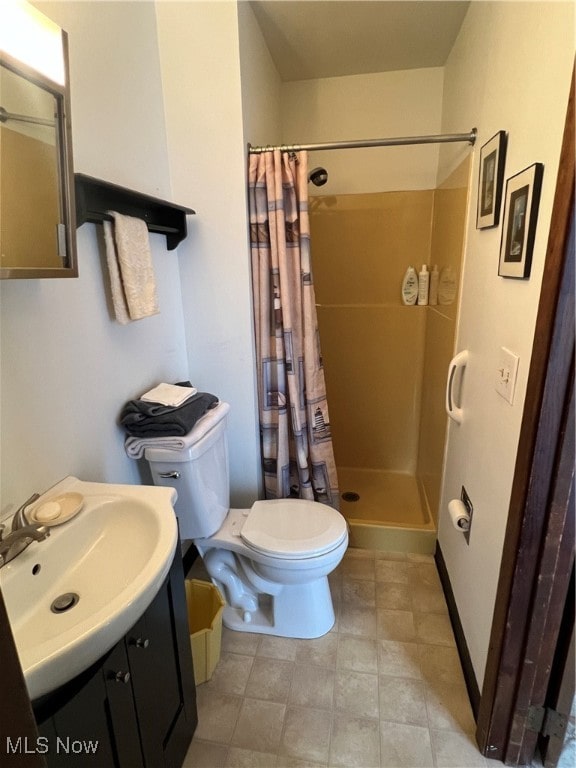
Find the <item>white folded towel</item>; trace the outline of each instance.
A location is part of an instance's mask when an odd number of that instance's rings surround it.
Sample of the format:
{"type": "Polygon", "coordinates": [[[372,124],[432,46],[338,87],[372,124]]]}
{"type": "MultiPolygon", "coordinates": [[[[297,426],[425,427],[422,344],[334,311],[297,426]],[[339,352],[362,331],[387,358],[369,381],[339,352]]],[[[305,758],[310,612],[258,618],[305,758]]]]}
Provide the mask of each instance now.
{"type": "Polygon", "coordinates": [[[162,383],[142,395],[139,399],[148,402],[158,403],[163,405],[176,407],[180,405],[198,392],[197,388],[193,387],[188,387],[165,383],[162,383]]]}
{"type": "Polygon", "coordinates": [[[131,436],[127,436],[124,443],[125,450],[128,456],[134,459],[138,459],[144,456],[146,449],[161,449],[177,451],[189,448],[200,440],[214,426],[214,419],[219,417],[221,413],[228,413],[230,406],[226,403],[220,402],[215,408],[211,409],[198,419],[192,430],[184,436],[172,436],[148,438],[142,438],[131,436]]]}
{"type": "Polygon", "coordinates": [[[113,217],[113,222],[103,221],[107,260],[111,283],[113,303],[116,319],[122,324],[159,313],[158,301],[147,227],[143,220],[109,211],[109,215],[113,217]]]}

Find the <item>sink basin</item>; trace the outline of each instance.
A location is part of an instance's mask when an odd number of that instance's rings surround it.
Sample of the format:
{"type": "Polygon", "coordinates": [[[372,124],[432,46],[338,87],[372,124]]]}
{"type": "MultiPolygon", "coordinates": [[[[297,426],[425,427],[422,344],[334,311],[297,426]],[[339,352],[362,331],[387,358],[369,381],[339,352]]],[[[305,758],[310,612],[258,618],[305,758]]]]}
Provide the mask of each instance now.
{"type": "Polygon", "coordinates": [[[42,542],[32,542],[25,551],[0,569],[0,583],[29,693],[33,700],[56,689],[89,667],[118,642],[148,607],[168,574],[178,538],[176,518],[173,509],[177,493],[171,488],[84,482],[70,475],[44,494],[28,511],[51,509],[50,500],[65,494],[81,494],[84,500],[82,509],[65,523],[50,526],[50,536],[42,542]],[[50,608],[55,600],[69,593],[78,595],[69,607],[56,613],[50,608]]]}

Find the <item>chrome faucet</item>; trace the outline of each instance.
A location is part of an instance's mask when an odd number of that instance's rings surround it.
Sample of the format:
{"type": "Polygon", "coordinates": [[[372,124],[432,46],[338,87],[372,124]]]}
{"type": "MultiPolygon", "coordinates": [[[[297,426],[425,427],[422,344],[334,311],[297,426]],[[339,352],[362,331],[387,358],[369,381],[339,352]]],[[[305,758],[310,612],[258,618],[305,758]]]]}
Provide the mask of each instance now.
{"type": "Polygon", "coordinates": [[[5,526],[0,524],[0,568],[12,560],[25,550],[32,541],[42,541],[51,534],[47,526],[39,524],[29,524],[25,514],[26,508],[37,499],[39,498],[39,494],[35,493],[17,510],[12,520],[11,531],[8,535],[4,537],[5,526]]]}
{"type": "Polygon", "coordinates": [[[27,525],[12,532],[0,540],[0,568],[1,568],[16,557],[27,548],[32,541],[42,541],[50,535],[49,527],[39,524],[27,525]]]}
{"type": "Polygon", "coordinates": [[[40,495],[38,493],[34,493],[31,497],[24,502],[18,509],[14,515],[11,527],[12,532],[29,525],[29,522],[26,517],[25,512],[28,506],[38,499],[40,495]]]}

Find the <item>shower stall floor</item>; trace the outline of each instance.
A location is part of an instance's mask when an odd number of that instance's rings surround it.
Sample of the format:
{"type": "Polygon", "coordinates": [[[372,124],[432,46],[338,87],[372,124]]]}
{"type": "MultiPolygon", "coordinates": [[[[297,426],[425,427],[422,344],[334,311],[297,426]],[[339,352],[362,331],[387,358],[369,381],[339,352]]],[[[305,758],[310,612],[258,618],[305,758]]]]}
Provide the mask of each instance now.
{"type": "Polygon", "coordinates": [[[435,546],[436,532],[425,501],[415,477],[409,474],[383,470],[337,467],[340,495],[340,510],[350,525],[350,542],[352,546],[388,551],[399,551],[433,553],[435,546]]]}

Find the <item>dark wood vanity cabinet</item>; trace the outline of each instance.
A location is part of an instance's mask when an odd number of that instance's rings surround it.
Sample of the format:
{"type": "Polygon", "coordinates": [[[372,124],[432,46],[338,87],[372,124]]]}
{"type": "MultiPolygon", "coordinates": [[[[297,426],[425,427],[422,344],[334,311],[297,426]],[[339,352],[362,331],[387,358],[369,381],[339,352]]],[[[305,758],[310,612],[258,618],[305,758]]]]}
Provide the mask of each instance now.
{"type": "Polygon", "coordinates": [[[178,552],[169,575],[151,605],[126,635],[106,656],[77,678],[54,693],[34,703],[40,737],[39,746],[43,752],[49,768],[161,768],[180,768],[185,756],[197,723],[194,677],[190,645],[182,562],[178,552]]]}

